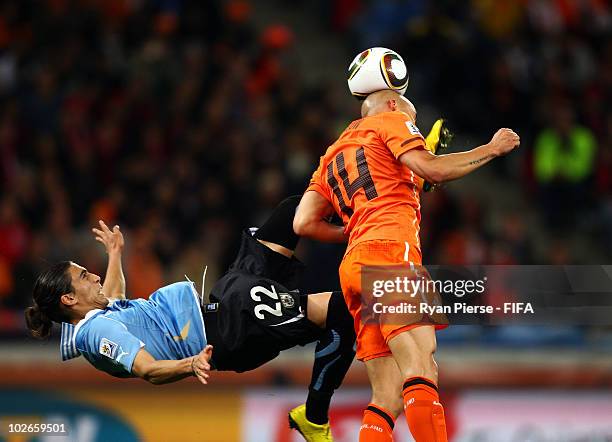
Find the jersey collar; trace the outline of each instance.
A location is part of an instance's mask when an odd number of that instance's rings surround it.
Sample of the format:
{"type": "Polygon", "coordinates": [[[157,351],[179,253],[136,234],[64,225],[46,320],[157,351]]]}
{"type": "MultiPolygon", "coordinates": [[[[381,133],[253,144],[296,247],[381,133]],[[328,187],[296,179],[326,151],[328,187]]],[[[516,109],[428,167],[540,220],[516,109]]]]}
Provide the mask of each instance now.
{"type": "MultiPolygon", "coordinates": [[[[78,331],[81,327],[85,323],[98,313],[104,311],[100,309],[94,309],[86,313],[84,318],[75,325],[64,322],[61,325],[60,350],[62,361],[66,361],[77,357],[81,355],[80,351],[76,348],[76,336],[78,331]]],[[[112,301],[109,305],[112,305],[112,301]]]]}

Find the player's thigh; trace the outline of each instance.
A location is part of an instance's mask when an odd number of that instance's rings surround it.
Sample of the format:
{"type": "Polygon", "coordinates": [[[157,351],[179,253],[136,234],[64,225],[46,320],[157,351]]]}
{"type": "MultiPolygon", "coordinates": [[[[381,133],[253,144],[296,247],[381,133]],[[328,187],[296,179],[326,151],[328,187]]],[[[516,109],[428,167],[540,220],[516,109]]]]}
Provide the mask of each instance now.
{"type": "Polygon", "coordinates": [[[402,387],[403,377],[395,360],[392,356],[385,356],[372,359],[365,361],[366,370],[372,387],[372,403],[387,409],[396,416],[402,412],[403,404],[401,391],[402,387]]]}
{"type": "Polygon", "coordinates": [[[256,239],[248,232],[243,232],[240,247],[236,257],[234,261],[230,267],[229,272],[240,272],[258,277],[268,278],[278,282],[286,287],[293,289],[298,288],[302,276],[304,265],[289,253],[287,249],[277,244],[256,239]]]}
{"type": "Polygon", "coordinates": [[[356,337],[356,356],[358,360],[364,361],[382,356],[387,356],[391,354],[390,350],[386,344],[382,335],[378,324],[362,316],[362,310],[363,304],[361,296],[361,258],[355,248],[345,256],[340,267],[340,279],[345,302],[350,313],[354,319],[356,337]]]}
{"type": "Polygon", "coordinates": [[[404,377],[413,375],[422,376],[437,377],[437,368],[433,356],[437,347],[435,328],[433,325],[424,325],[411,328],[400,332],[391,336],[388,342],[389,347],[404,377]]]}
{"type": "Polygon", "coordinates": [[[348,308],[355,320],[355,328],[357,336],[357,359],[363,361],[392,355],[382,332],[378,315],[373,314],[373,310],[369,304],[372,299],[365,296],[362,290],[362,273],[369,267],[386,263],[393,263],[396,258],[398,246],[396,243],[371,241],[356,246],[345,255],[340,267],[340,279],[345,300],[348,308]]]}

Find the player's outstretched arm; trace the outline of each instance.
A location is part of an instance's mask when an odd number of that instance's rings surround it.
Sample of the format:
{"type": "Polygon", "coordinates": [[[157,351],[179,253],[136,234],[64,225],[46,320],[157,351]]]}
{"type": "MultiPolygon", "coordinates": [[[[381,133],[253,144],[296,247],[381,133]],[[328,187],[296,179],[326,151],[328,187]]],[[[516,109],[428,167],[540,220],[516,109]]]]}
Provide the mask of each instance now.
{"type": "Polygon", "coordinates": [[[293,222],[293,227],[294,231],[297,235],[317,240],[323,242],[340,243],[347,242],[348,239],[344,232],[343,227],[332,224],[327,221],[330,216],[334,214],[334,208],[325,198],[315,191],[306,191],[299,204],[293,222]]]}
{"type": "Polygon", "coordinates": [[[211,368],[209,362],[212,355],[212,345],[207,345],[205,349],[199,354],[195,356],[178,360],[155,360],[152,355],[142,348],[135,357],[132,369],[132,373],[148,382],[157,385],[174,382],[190,376],[196,376],[201,383],[207,384],[211,368]]]}
{"type": "Polygon", "coordinates": [[[108,262],[107,269],[102,289],[102,293],[110,299],[125,299],[126,287],[125,277],[122,268],[122,252],[124,245],[124,239],[119,227],[120,226],[114,225],[112,232],[103,220],[99,220],[100,229],[94,228],[91,230],[95,233],[96,240],[104,244],[108,257],[108,262]]]}
{"type": "Polygon", "coordinates": [[[460,178],[470,173],[486,164],[494,158],[507,154],[519,145],[520,139],[518,135],[510,129],[505,128],[497,131],[489,143],[465,152],[440,155],[434,155],[429,150],[417,149],[410,150],[400,155],[399,160],[422,178],[434,184],[438,184],[460,178]]]}

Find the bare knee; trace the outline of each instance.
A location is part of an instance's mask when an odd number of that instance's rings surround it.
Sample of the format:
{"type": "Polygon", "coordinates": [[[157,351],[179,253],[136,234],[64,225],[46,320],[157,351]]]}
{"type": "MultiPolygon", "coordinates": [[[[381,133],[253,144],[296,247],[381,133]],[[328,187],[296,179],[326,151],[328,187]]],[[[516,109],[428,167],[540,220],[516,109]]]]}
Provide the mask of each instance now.
{"type": "Polygon", "coordinates": [[[410,359],[407,364],[403,364],[401,369],[404,379],[411,377],[423,377],[431,380],[437,383],[438,375],[438,367],[434,357],[434,352],[424,351],[413,355],[410,359]]]}
{"type": "Polygon", "coordinates": [[[333,292],[323,292],[325,293],[320,293],[308,295],[307,302],[307,311],[308,319],[320,328],[325,328],[327,319],[329,302],[333,292]]]}
{"type": "Polygon", "coordinates": [[[404,379],[411,377],[423,377],[431,380],[437,383],[438,375],[438,368],[434,358],[436,347],[435,335],[433,328],[430,330],[424,328],[402,333],[389,341],[390,347],[404,379]]]}

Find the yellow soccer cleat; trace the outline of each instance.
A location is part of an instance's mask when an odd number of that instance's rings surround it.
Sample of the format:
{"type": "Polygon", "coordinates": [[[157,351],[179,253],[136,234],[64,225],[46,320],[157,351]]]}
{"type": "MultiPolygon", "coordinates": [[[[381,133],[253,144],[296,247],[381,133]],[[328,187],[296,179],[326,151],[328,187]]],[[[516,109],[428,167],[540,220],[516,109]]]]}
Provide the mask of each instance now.
{"type": "Polygon", "coordinates": [[[295,429],[302,435],[307,442],[333,442],[333,438],[331,432],[331,428],[329,423],[322,424],[316,424],[309,421],[306,417],[306,408],[305,403],[289,411],[288,418],[290,428],[295,429]]]}
{"type": "MultiPolygon", "coordinates": [[[[437,154],[447,149],[453,137],[453,135],[445,125],[446,121],[440,117],[433,125],[425,139],[426,149],[435,154],[437,154]]],[[[423,190],[427,192],[435,189],[437,187],[428,182],[424,182],[423,190]]]]}

